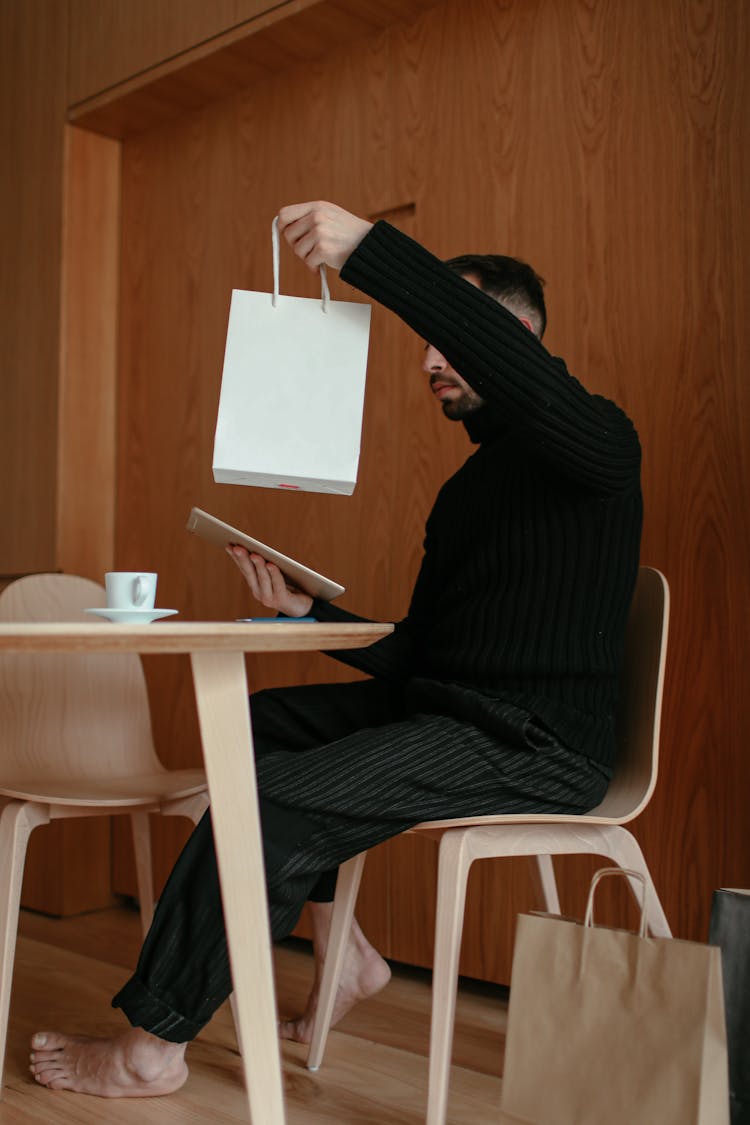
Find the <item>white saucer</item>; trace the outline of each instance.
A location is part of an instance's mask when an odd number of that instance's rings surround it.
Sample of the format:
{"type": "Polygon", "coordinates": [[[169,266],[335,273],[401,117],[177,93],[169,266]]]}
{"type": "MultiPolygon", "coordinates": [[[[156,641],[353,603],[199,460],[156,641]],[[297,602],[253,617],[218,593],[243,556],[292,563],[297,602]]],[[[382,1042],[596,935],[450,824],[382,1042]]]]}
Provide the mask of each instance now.
{"type": "Polygon", "coordinates": [[[128,623],[147,624],[154,621],[180,612],[174,609],[150,609],[146,610],[130,609],[122,609],[102,607],[86,609],[85,612],[105,618],[115,623],[128,623]]]}

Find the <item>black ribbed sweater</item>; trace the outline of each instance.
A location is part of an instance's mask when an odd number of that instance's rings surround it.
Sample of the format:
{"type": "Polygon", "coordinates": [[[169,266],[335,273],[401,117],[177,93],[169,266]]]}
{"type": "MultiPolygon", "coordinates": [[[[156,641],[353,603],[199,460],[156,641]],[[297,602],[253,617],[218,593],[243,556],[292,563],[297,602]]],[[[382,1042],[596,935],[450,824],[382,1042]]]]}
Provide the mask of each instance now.
{"type": "MultiPolygon", "coordinates": [[[[391,309],[440,351],[457,372],[483,397],[485,405],[463,422],[477,449],[442,487],[427,522],[423,559],[408,614],[391,635],[367,649],[330,654],[373,675],[403,683],[414,707],[458,716],[502,734],[502,704],[512,703],[532,713],[570,747],[606,764],[612,762],[617,687],[626,618],[637,572],[642,515],[639,442],[633,424],[616,404],[588,392],[515,316],[389,224],[378,222],[343,266],[340,277],[391,309]]],[[[316,601],[312,612],[321,620],[345,621],[358,618],[337,606],[316,601]]]]}

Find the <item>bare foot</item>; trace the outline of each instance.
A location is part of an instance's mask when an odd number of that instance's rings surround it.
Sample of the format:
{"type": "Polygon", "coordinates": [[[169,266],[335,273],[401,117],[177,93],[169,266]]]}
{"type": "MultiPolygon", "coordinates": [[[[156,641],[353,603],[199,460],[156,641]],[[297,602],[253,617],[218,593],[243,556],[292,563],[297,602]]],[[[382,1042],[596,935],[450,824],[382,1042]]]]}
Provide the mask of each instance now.
{"type": "MultiPolygon", "coordinates": [[[[379,992],[390,980],[391,970],[385,961],[365,937],[358,923],[354,918],[335,1002],[331,1026],[335,1025],[358,1002],[379,992]]],[[[315,957],[315,980],[304,1012],[299,1017],[279,1021],[279,1033],[281,1038],[303,1043],[310,1043],[319,996],[320,984],[330,922],[331,904],[310,903],[313,928],[313,945],[315,957]]]]}
{"type": "Polygon", "coordinates": [[[106,1097],[134,1097],[157,1096],[171,1093],[183,1085],[189,1073],[184,1060],[186,1045],[167,1042],[139,1028],[133,1028],[117,1036],[106,1039],[64,1035],[56,1032],[38,1032],[31,1039],[30,1069],[36,1082],[55,1090],[66,1089],[106,1097]]]}

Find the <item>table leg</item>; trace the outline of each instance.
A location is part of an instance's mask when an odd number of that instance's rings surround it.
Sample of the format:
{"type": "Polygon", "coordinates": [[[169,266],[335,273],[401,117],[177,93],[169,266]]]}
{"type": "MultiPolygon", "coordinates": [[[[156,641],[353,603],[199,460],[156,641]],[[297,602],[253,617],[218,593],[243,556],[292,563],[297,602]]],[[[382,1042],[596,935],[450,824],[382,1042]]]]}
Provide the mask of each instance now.
{"type": "Polygon", "coordinates": [[[201,652],[190,655],[212,813],[212,821],[239,1028],[243,1051],[243,1064],[252,1125],[284,1125],[283,1093],[266,894],[244,656],[240,653],[201,652]]]}

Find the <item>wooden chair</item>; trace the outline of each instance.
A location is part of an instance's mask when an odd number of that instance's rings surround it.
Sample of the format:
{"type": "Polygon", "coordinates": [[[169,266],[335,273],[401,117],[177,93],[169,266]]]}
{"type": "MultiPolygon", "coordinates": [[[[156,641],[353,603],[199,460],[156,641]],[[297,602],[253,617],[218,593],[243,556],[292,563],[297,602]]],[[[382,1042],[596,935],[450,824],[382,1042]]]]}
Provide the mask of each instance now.
{"type": "MultiPolygon", "coordinates": [[[[0,653],[0,1034],[0,1091],[2,1080],[21,888],[28,839],[33,829],[54,819],[123,814],[131,817],[142,925],[145,935],[152,918],[154,902],[149,814],[180,815],[197,822],[209,805],[203,769],[165,770],[154,750],[147,693],[140,658],[136,655],[0,653]]],[[[82,610],[105,605],[103,587],[89,580],[69,575],[47,574],[19,578],[0,593],[0,622],[94,621],[82,610]]]]}
{"type": "MultiPolygon", "coordinates": [[[[672,936],[639,845],[623,825],[637,817],[648,804],[656,783],[662,694],[668,630],[669,592],[665,577],[655,569],[641,567],[628,623],[624,660],[616,773],[601,805],[584,815],[511,815],[425,822],[409,830],[439,840],[438,880],[428,1092],[427,1125],[443,1125],[445,1120],[466,887],[470,865],[475,859],[514,856],[534,857],[544,909],[553,913],[561,913],[551,855],[587,853],[606,856],[609,862],[640,872],[645,880],[647,920],[653,935],[672,936]]],[[[317,1071],[322,1059],[366,853],[361,853],[340,868],[320,995],[307,1066],[317,1071]]],[[[633,878],[632,892],[639,898],[639,883],[633,878]]]]}

